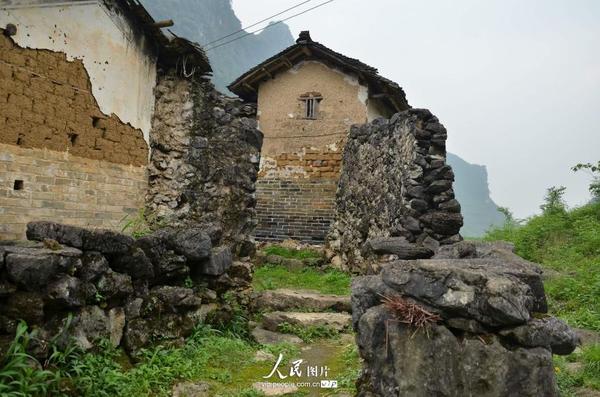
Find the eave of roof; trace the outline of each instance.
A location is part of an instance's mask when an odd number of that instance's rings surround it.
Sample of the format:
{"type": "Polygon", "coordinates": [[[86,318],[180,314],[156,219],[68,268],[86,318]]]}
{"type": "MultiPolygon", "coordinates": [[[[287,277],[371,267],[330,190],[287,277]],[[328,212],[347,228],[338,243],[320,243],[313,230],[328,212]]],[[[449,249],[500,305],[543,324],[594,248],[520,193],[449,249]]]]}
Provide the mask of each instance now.
{"type": "Polygon", "coordinates": [[[362,62],[334,51],[319,43],[311,40],[307,32],[303,32],[297,43],[285,49],[244,73],[228,86],[230,90],[245,100],[250,101],[256,101],[259,85],[264,81],[273,77],[278,73],[288,70],[301,61],[310,60],[318,60],[337,68],[356,74],[360,80],[368,85],[371,96],[376,96],[386,99],[396,111],[405,110],[409,108],[404,91],[398,84],[379,75],[377,69],[362,62]]]}
{"type": "Polygon", "coordinates": [[[129,19],[156,43],[158,56],[158,63],[165,67],[175,67],[179,63],[185,62],[187,68],[191,69],[196,68],[202,73],[208,73],[212,72],[208,57],[202,48],[198,44],[177,36],[169,31],[170,36],[167,36],[160,27],[156,26],[156,22],[139,0],[117,0],[117,3],[129,19]]]}

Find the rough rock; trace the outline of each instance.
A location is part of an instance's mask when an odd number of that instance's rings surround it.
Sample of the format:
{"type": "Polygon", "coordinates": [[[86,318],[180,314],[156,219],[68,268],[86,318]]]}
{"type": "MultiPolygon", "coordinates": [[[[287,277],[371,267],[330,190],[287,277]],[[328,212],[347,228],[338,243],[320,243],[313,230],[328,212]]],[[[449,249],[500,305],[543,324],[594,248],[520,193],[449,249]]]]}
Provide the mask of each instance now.
{"type": "Polygon", "coordinates": [[[412,396],[419,397],[438,396],[461,397],[467,395],[487,397],[518,396],[558,396],[551,353],[545,348],[517,348],[513,350],[506,349],[494,335],[485,339],[473,338],[460,339],[442,325],[434,325],[426,332],[418,331],[398,321],[381,305],[370,308],[360,319],[357,340],[360,353],[364,360],[366,370],[359,381],[359,396],[412,396]]]}
{"type": "Polygon", "coordinates": [[[580,342],[580,338],[574,330],[569,327],[562,321],[553,317],[538,319],[533,319],[525,325],[520,326],[499,331],[499,335],[512,339],[516,344],[527,347],[544,347],[548,348],[555,354],[566,355],[572,353],[580,342]]]}
{"type": "Polygon", "coordinates": [[[462,239],[458,233],[463,223],[459,204],[455,199],[452,183],[454,176],[450,167],[446,165],[445,139],[447,135],[444,127],[435,116],[425,109],[410,109],[396,114],[385,122],[376,120],[368,124],[351,127],[344,149],[341,173],[336,198],[334,218],[327,240],[329,248],[335,252],[342,269],[357,273],[366,274],[377,271],[378,267],[370,264],[378,259],[364,256],[370,252],[363,249],[368,239],[381,247],[381,252],[396,251],[394,254],[407,259],[431,257],[430,243],[425,247],[421,243],[428,239],[436,241],[443,245],[462,239]],[[398,243],[402,237],[410,243],[418,243],[415,247],[398,243]],[[390,241],[398,245],[393,251],[390,241]],[[377,240],[391,237],[396,240],[377,240]]]}
{"type": "Polygon", "coordinates": [[[66,275],[47,286],[47,296],[50,303],[55,306],[62,306],[67,308],[71,308],[83,306],[86,303],[87,295],[82,282],[77,278],[66,275]]]}
{"type": "Polygon", "coordinates": [[[403,237],[377,237],[368,240],[365,244],[365,248],[368,252],[369,250],[378,255],[395,255],[399,259],[421,259],[433,257],[434,252],[428,248],[417,244],[411,243],[403,237]]]}
{"type": "Polygon", "coordinates": [[[177,384],[173,386],[172,397],[211,397],[210,390],[210,384],[203,382],[196,382],[198,383],[190,382],[183,382],[177,384]]]}
{"type": "Polygon", "coordinates": [[[124,298],[133,293],[133,288],[131,278],[131,276],[110,271],[101,276],[96,284],[98,291],[105,300],[124,298]]]}
{"type": "Polygon", "coordinates": [[[437,396],[559,396],[551,354],[570,354],[579,341],[578,335],[562,321],[542,314],[548,310],[539,267],[515,255],[511,246],[503,243],[459,242],[453,245],[441,246],[433,259],[409,260],[389,262],[378,275],[355,277],[352,285],[353,327],[356,332],[360,356],[364,359],[362,375],[358,383],[359,396],[385,396],[390,395],[437,396]],[[404,300],[438,316],[423,328],[414,328],[404,313],[386,303],[385,297],[404,300]]]}
{"type": "Polygon", "coordinates": [[[278,289],[276,290],[266,291],[256,294],[253,300],[253,306],[255,311],[289,311],[303,309],[309,311],[326,311],[351,312],[351,306],[350,297],[346,296],[326,295],[311,291],[304,291],[285,289],[278,289]]]}
{"type": "Polygon", "coordinates": [[[300,344],[303,342],[299,337],[293,335],[270,331],[260,327],[256,327],[251,331],[251,335],[254,340],[258,343],[262,345],[277,344],[281,343],[300,344]]]}
{"type": "Polygon", "coordinates": [[[224,274],[229,268],[233,264],[233,259],[232,254],[230,248],[226,246],[221,247],[213,248],[211,252],[210,258],[202,264],[200,269],[201,273],[205,275],[218,276],[224,274]]]}
{"type": "Polygon", "coordinates": [[[351,327],[352,319],[351,315],[342,313],[321,313],[287,312],[277,311],[266,313],[263,317],[262,325],[266,329],[274,332],[279,330],[279,325],[285,323],[306,327],[324,326],[334,329],[339,332],[343,331],[351,327]]]}
{"type": "Polygon", "coordinates": [[[54,278],[61,274],[71,274],[81,267],[81,251],[72,248],[55,251],[48,249],[40,248],[20,247],[17,246],[13,247],[4,247],[6,272],[11,281],[26,289],[34,291],[38,290],[44,287],[54,278]]]}
{"type": "Polygon", "coordinates": [[[85,350],[91,349],[98,340],[103,339],[109,339],[114,346],[118,346],[120,342],[125,324],[125,317],[122,309],[112,309],[107,313],[98,306],[85,306],[74,319],[74,324],[73,335],[78,345],[85,350]]]}
{"type": "Polygon", "coordinates": [[[118,272],[127,274],[133,278],[131,279],[152,279],[154,276],[154,269],[152,263],[141,248],[135,247],[129,252],[118,257],[111,261],[111,268],[118,272]]]}
{"type": "Polygon", "coordinates": [[[82,264],[81,268],[78,273],[78,277],[83,281],[88,282],[95,281],[102,275],[108,272],[110,269],[107,259],[103,255],[98,252],[89,251],[91,252],[85,252],[82,257],[82,264]]]}

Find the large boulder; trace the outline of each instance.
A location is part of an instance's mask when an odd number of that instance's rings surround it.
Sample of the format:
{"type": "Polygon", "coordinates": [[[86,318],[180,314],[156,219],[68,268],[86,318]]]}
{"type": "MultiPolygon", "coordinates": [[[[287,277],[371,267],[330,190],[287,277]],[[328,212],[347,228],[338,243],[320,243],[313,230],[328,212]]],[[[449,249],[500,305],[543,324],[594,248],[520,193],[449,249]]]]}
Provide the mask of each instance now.
{"type": "Polygon", "coordinates": [[[522,348],[508,349],[493,335],[480,338],[461,338],[442,325],[433,325],[427,330],[417,330],[400,322],[382,304],[371,308],[360,318],[357,340],[361,356],[365,361],[365,370],[359,382],[359,396],[406,396],[423,397],[436,396],[461,397],[465,395],[487,397],[522,396],[532,397],[545,396],[551,397],[559,395],[555,380],[551,352],[543,348],[522,348]]]}
{"type": "Polygon", "coordinates": [[[352,285],[353,326],[356,332],[360,355],[364,360],[358,395],[371,397],[392,395],[431,396],[558,396],[551,354],[570,354],[580,339],[563,321],[544,315],[547,305],[539,267],[515,255],[511,246],[503,243],[460,242],[440,249],[433,259],[406,260],[387,263],[378,275],[356,277],[352,285]],[[419,318],[428,320],[419,325],[419,318]]]}
{"type": "Polygon", "coordinates": [[[399,259],[421,259],[433,257],[434,252],[430,249],[421,245],[410,243],[405,237],[378,237],[367,240],[363,249],[365,252],[372,252],[378,255],[394,255],[399,259]]]}

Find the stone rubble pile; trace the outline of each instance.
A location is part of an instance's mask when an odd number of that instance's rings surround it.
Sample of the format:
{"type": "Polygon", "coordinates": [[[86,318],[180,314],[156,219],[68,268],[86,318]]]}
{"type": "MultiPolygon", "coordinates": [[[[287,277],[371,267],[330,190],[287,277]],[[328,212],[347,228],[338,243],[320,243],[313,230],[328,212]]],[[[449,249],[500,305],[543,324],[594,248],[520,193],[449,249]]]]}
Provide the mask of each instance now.
{"type": "Polygon", "coordinates": [[[373,238],[392,237],[402,238],[417,251],[411,259],[431,256],[440,245],[451,244],[462,240],[459,231],[463,223],[460,204],[455,198],[452,185],[455,176],[450,166],[446,164],[446,130],[436,117],[424,109],[410,109],[394,115],[390,120],[378,119],[368,124],[352,127],[344,151],[341,175],[336,198],[335,219],[328,237],[328,243],[334,263],[346,270],[358,273],[374,273],[377,269],[371,269],[378,248],[366,243],[373,238]]]}
{"type": "Polygon", "coordinates": [[[433,259],[401,260],[386,264],[378,275],[360,276],[352,284],[353,326],[356,332],[360,355],[364,360],[362,375],[359,381],[359,396],[547,396],[559,396],[552,361],[552,354],[570,354],[578,343],[578,337],[565,323],[547,314],[547,305],[539,267],[515,255],[508,244],[461,242],[441,248],[433,259]],[[384,297],[402,297],[441,317],[440,321],[424,329],[417,329],[403,322],[404,318],[381,302],[384,297]]]}
{"type": "Polygon", "coordinates": [[[44,357],[48,352],[48,343],[53,338],[65,344],[72,336],[81,347],[88,349],[101,339],[108,339],[116,346],[121,345],[131,352],[157,341],[180,341],[191,332],[196,325],[210,315],[219,316],[221,320],[230,314],[230,307],[222,303],[221,295],[227,291],[238,291],[242,296],[250,285],[252,273],[250,263],[236,261],[227,245],[221,245],[221,231],[217,228],[165,228],[138,239],[108,230],[92,230],[49,222],[30,222],[27,228],[28,241],[14,242],[0,242],[0,346],[12,340],[19,319],[38,331],[33,348],[37,357],[44,357]]]}

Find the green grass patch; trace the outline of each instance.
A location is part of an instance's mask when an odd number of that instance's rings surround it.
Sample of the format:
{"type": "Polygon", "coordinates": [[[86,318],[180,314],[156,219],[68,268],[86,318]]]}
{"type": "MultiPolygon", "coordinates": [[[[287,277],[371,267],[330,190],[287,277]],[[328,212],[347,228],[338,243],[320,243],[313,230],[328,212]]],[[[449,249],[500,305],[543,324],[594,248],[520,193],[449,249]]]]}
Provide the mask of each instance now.
{"type": "Polygon", "coordinates": [[[323,256],[319,251],[307,248],[303,249],[296,249],[288,248],[277,245],[269,245],[262,249],[263,252],[268,255],[275,255],[287,258],[296,259],[319,258],[323,256]]]}
{"type": "Polygon", "coordinates": [[[600,344],[595,344],[584,347],[579,353],[574,353],[568,356],[554,356],[555,371],[559,388],[562,396],[570,397],[576,395],[576,390],[583,387],[591,389],[600,390],[600,344]],[[581,363],[581,369],[574,371],[569,368],[569,363],[581,363]]]}
{"type": "Polygon", "coordinates": [[[299,337],[305,342],[309,343],[313,342],[318,339],[322,339],[333,338],[339,337],[339,332],[331,327],[323,325],[315,326],[302,326],[293,324],[285,323],[285,322],[278,325],[278,331],[284,333],[291,334],[295,335],[299,337]]]}
{"type": "Polygon", "coordinates": [[[563,319],[573,326],[600,331],[600,203],[588,205],[568,211],[556,211],[532,217],[522,224],[508,223],[503,227],[491,230],[485,237],[486,241],[503,240],[510,241],[515,244],[517,254],[527,259],[540,264],[551,271],[552,276],[545,282],[545,286],[551,313],[563,319]]]}
{"type": "Polygon", "coordinates": [[[297,270],[289,270],[283,266],[275,265],[266,265],[256,269],[254,275],[253,282],[254,290],[259,291],[270,290],[284,288],[313,290],[324,294],[343,295],[349,295],[351,279],[350,275],[334,269],[322,270],[311,268],[305,268],[297,270]]]}

